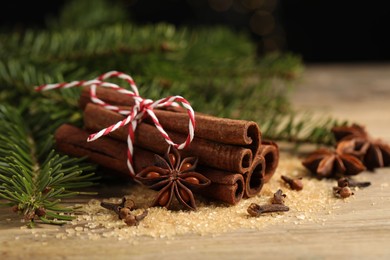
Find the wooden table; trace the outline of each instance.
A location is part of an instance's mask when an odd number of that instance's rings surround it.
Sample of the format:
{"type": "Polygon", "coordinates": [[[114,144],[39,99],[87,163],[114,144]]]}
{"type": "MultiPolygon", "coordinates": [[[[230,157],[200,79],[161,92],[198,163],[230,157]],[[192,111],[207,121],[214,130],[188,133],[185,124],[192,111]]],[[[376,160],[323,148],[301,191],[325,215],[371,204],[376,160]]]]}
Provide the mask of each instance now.
{"type": "MultiPolygon", "coordinates": [[[[368,175],[373,184],[370,188],[356,194],[354,198],[332,212],[320,212],[317,217],[326,216],[326,223],[301,220],[299,225],[291,223],[269,226],[259,230],[241,230],[217,236],[188,235],[172,240],[139,237],[136,243],[131,244],[115,239],[83,240],[75,238],[70,240],[61,240],[50,234],[55,234],[57,227],[49,226],[40,226],[35,232],[47,232],[47,238],[20,230],[21,223],[15,220],[17,216],[7,210],[0,209],[0,259],[34,259],[38,258],[59,259],[75,258],[108,259],[153,259],[157,258],[166,259],[199,259],[199,257],[210,258],[278,259],[282,258],[303,259],[327,259],[339,257],[348,258],[390,259],[390,169],[386,168],[373,173],[362,173],[368,175]]],[[[294,104],[298,109],[309,110],[316,114],[327,115],[358,122],[366,125],[369,132],[390,142],[390,65],[343,65],[312,65],[307,67],[302,80],[298,82],[297,87],[292,99],[294,104]]],[[[287,155],[282,154],[281,160],[287,155]]]]}

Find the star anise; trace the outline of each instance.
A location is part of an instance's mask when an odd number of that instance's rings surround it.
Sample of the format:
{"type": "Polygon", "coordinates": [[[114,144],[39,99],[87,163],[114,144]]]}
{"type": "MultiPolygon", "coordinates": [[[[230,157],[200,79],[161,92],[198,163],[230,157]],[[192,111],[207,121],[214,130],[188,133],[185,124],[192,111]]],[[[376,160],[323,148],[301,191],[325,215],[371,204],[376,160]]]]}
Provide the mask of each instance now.
{"type": "Polygon", "coordinates": [[[345,175],[355,175],[365,170],[365,167],[361,161],[357,158],[351,155],[342,153],[340,150],[330,150],[322,148],[324,149],[319,149],[308,156],[302,163],[306,168],[319,177],[337,177],[345,175]]]}
{"type": "Polygon", "coordinates": [[[337,142],[347,137],[358,137],[366,139],[368,138],[368,134],[363,126],[357,124],[353,124],[350,126],[343,126],[333,127],[331,130],[337,142]]]}
{"type": "Polygon", "coordinates": [[[211,182],[208,178],[194,171],[197,164],[197,158],[193,157],[188,157],[181,160],[180,152],[172,146],[170,146],[164,157],[155,154],[156,162],[155,166],[147,167],[136,175],[136,179],[153,190],[160,190],[152,205],[153,206],[160,206],[169,208],[173,199],[173,195],[186,209],[196,210],[196,206],[194,196],[192,191],[209,185],[211,182]]]}
{"type": "Polygon", "coordinates": [[[369,136],[364,127],[356,124],[351,125],[353,126],[348,126],[334,127],[332,131],[336,139],[339,143],[338,146],[342,145],[345,153],[351,154],[357,157],[362,160],[365,166],[370,170],[380,167],[390,166],[390,146],[378,139],[375,139],[369,136]]]}
{"type": "Polygon", "coordinates": [[[352,138],[347,138],[340,140],[337,144],[336,149],[341,153],[349,154],[354,156],[363,161],[365,154],[366,154],[369,147],[369,143],[365,141],[365,139],[359,137],[356,137],[352,138]]]}

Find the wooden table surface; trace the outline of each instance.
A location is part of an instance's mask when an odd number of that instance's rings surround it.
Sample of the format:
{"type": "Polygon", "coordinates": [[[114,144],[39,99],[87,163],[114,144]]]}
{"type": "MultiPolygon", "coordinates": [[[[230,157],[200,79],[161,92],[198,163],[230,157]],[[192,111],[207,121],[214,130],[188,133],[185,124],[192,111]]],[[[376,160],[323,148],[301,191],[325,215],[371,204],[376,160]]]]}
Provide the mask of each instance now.
{"type": "MultiPolygon", "coordinates": [[[[386,168],[373,173],[361,173],[368,176],[372,183],[370,188],[356,194],[354,198],[336,209],[330,214],[326,211],[318,213],[317,217],[326,216],[326,223],[302,220],[299,225],[289,223],[267,226],[259,230],[240,230],[217,236],[184,235],[172,240],[139,237],[136,243],[131,244],[117,239],[81,240],[76,237],[66,240],[57,239],[53,236],[37,236],[32,233],[25,232],[19,227],[23,224],[15,220],[17,216],[5,209],[0,209],[0,259],[36,259],[40,258],[55,259],[82,259],[86,258],[97,259],[153,259],[157,257],[163,259],[197,259],[201,256],[207,259],[220,258],[236,259],[240,258],[247,259],[333,259],[337,257],[363,259],[390,259],[390,169],[386,168]]],[[[334,64],[332,65],[312,65],[307,67],[303,77],[298,83],[292,99],[296,108],[322,115],[329,115],[342,119],[348,119],[365,125],[371,134],[390,143],[390,65],[378,64],[350,65],[334,64]]],[[[43,225],[37,228],[37,232],[55,233],[56,227],[43,225]]],[[[282,154],[281,161],[287,155],[282,154]]]]}

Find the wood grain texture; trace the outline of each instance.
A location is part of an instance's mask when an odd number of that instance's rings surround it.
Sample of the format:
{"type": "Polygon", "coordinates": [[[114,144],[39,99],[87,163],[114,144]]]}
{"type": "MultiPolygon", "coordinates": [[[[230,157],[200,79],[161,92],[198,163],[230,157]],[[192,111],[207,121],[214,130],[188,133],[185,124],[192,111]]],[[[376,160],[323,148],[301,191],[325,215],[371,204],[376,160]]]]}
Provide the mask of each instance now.
{"type": "MultiPolygon", "coordinates": [[[[385,168],[372,173],[366,172],[362,175],[373,183],[369,188],[360,190],[347,202],[341,200],[336,203],[338,207],[330,212],[326,210],[316,213],[316,217],[327,221],[315,221],[303,220],[268,226],[260,230],[242,230],[215,236],[188,235],[170,239],[139,237],[131,242],[108,238],[95,241],[78,238],[63,240],[55,238],[59,230],[67,227],[41,226],[33,231],[37,234],[46,233],[45,237],[20,228],[21,224],[18,217],[7,209],[0,209],[0,259],[35,259],[39,258],[58,259],[82,259],[86,258],[101,259],[153,259],[157,258],[162,259],[199,259],[200,255],[208,259],[240,259],[332,259],[339,257],[350,259],[390,259],[390,168],[385,168]]],[[[342,118],[347,118],[366,125],[369,132],[390,142],[390,65],[356,65],[352,66],[336,65],[321,66],[308,67],[302,80],[293,97],[295,106],[323,114],[327,113],[342,118]]],[[[286,156],[282,152],[281,160],[286,156]]],[[[103,197],[111,194],[102,194],[103,197]]]]}

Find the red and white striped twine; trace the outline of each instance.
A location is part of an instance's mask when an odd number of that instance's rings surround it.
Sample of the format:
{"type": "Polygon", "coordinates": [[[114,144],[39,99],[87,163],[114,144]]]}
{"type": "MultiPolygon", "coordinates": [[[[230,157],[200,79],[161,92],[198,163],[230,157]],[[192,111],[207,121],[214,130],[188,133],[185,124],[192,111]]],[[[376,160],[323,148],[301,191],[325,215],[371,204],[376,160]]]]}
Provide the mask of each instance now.
{"type": "Polygon", "coordinates": [[[36,91],[45,91],[55,89],[63,89],[75,87],[90,87],[90,97],[92,102],[101,106],[108,110],[114,111],[123,115],[127,116],[124,120],[120,121],[115,124],[103,129],[96,133],[92,134],[88,137],[87,141],[93,141],[118,129],[130,123],[127,141],[128,147],[127,155],[128,155],[127,163],[131,176],[134,177],[135,173],[133,165],[134,143],[135,136],[134,133],[138,124],[147,114],[151,117],[156,127],[168,144],[172,145],[178,149],[182,149],[186,147],[190,144],[194,137],[195,119],[195,114],[189,102],[181,96],[171,96],[155,101],[142,98],[139,94],[138,89],[132,77],[124,73],[116,71],[110,71],[94,79],[87,81],[76,81],[42,85],[35,88],[36,91]],[[174,143],[161,125],[153,110],[156,108],[171,106],[178,106],[180,102],[185,109],[186,107],[189,118],[189,132],[187,138],[183,143],[179,144],[174,143]],[[122,109],[117,106],[106,103],[97,97],[96,92],[96,86],[102,87],[111,88],[134,99],[135,103],[131,111],[122,109]],[[113,83],[105,81],[107,79],[116,77],[125,80],[130,86],[132,91],[120,87],[113,83]]]}

